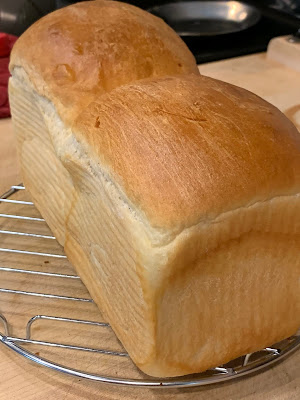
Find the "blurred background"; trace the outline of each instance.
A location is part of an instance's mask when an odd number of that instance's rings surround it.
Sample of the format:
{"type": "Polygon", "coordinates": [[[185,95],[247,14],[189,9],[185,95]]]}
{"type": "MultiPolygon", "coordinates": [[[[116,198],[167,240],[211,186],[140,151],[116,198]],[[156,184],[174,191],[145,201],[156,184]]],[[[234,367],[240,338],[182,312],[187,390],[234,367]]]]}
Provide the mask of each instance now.
{"type": "MultiPolygon", "coordinates": [[[[179,0],[169,1],[149,0],[145,1],[133,0],[128,2],[147,10],[162,18],[177,31],[194,54],[198,63],[207,62],[264,51],[271,38],[283,35],[294,34],[295,39],[300,36],[300,0],[246,0],[242,2],[237,1],[191,0],[187,1],[179,0]]],[[[0,0],[0,32],[4,32],[19,36],[25,30],[35,21],[47,13],[75,2],[68,0],[0,0]]]]}

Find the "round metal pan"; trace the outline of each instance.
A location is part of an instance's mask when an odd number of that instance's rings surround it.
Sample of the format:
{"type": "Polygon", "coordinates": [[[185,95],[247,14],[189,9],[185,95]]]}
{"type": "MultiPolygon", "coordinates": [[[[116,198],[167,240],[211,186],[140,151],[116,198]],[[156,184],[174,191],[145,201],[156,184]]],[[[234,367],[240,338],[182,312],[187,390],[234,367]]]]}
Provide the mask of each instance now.
{"type": "Polygon", "coordinates": [[[241,31],[250,27],[258,22],[261,16],[260,12],[255,8],[249,5],[236,1],[181,1],[177,2],[172,2],[152,7],[148,11],[162,18],[181,36],[212,36],[231,33],[241,31]]]}

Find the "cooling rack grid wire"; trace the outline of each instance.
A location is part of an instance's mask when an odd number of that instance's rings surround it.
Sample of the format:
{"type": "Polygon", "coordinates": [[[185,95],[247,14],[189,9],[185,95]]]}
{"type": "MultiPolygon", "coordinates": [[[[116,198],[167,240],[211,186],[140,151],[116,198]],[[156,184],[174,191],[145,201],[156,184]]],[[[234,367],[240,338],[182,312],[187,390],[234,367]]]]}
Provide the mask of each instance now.
{"type": "MultiPolygon", "coordinates": [[[[92,300],[88,295],[79,278],[68,264],[67,272],[63,274],[64,266],[68,262],[62,250],[49,230],[45,221],[29,200],[24,186],[20,184],[14,186],[0,197],[0,234],[1,240],[0,257],[0,283],[6,282],[1,277],[21,276],[20,287],[0,287],[0,342],[14,352],[42,366],[70,375],[109,384],[157,388],[171,388],[203,386],[228,380],[243,376],[269,366],[285,357],[300,347],[300,333],[273,346],[252,354],[248,354],[233,361],[226,365],[218,367],[200,374],[170,379],[151,379],[136,369],[125,350],[118,344],[118,350],[110,349],[111,340],[106,341],[108,336],[117,341],[108,323],[94,320],[101,317],[92,300]],[[121,372],[108,374],[106,367],[105,373],[91,372],[79,366],[80,354],[88,354],[90,358],[97,356],[110,357],[110,364],[115,362],[117,367],[121,367],[121,372]],[[28,307],[28,316],[20,317],[23,336],[12,334],[18,330],[10,320],[16,321],[16,313],[4,313],[1,309],[13,299],[28,307]],[[91,346],[84,331],[75,344],[68,343],[68,339],[75,328],[78,333],[81,327],[89,327],[89,329],[102,329],[97,334],[97,344],[103,336],[104,347],[91,346]],[[64,289],[70,287],[70,283],[81,285],[78,293],[85,293],[84,296],[69,295],[63,291],[53,293],[52,287],[64,289]],[[38,304],[47,303],[48,314],[35,313],[32,309],[33,302],[25,299],[38,300],[38,304]],[[65,365],[51,358],[45,349],[54,349],[65,365]],[[84,314],[87,318],[72,317],[78,308],[78,304],[84,306],[84,314]],[[55,325],[57,331],[56,340],[50,340],[47,336],[55,325]],[[34,333],[43,331],[44,340],[33,339],[34,333]],[[60,309],[67,310],[71,315],[54,315],[60,309]],[[55,266],[48,270],[47,265],[51,265],[50,260],[55,260],[55,266]],[[68,362],[70,353],[77,367],[68,362]],[[38,347],[40,351],[32,351],[27,348],[31,346],[38,347]],[[24,290],[32,283],[36,290],[24,290]],[[22,238],[22,246],[18,247],[18,240],[22,238]],[[36,243],[48,243],[41,246],[36,243]],[[52,283],[59,281],[64,284],[52,283]],[[60,329],[60,324],[65,327],[60,329]]],[[[92,364],[98,366],[99,359],[92,364]]],[[[7,279],[8,284],[12,281],[7,279]]]]}

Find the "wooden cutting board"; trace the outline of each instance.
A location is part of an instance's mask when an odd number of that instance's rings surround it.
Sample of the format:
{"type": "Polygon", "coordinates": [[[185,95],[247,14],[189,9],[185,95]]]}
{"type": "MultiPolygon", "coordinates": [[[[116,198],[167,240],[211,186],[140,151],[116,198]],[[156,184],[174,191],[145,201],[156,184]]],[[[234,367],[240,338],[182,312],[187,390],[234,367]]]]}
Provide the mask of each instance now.
{"type": "MultiPolygon", "coordinates": [[[[268,370],[247,378],[208,387],[189,390],[159,390],[124,388],[104,385],[63,376],[32,364],[7,350],[4,346],[0,346],[0,400],[28,399],[32,400],[43,399],[54,399],[159,399],[226,400],[300,400],[300,350],[284,361],[268,370]]],[[[300,128],[300,73],[293,68],[300,46],[287,50],[285,38],[276,39],[275,48],[271,48],[268,56],[264,53],[199,66],[201,73],[238,85],[250,90],[271,102],[279,108],[300,128]],[[282,62],[274,61],[274,58],[282,62]]],[[[0,125],[0,193],[4,192],[11,185],[21,182],[11,128],[10,120],[1,120],[0,125]]],[[[36,306],[29,298],[22,305],[16,296],[4,297],[0,295],[0,312],[11,313],[13,321],[20,321],[34,312],[36,306]]],[[[67,290],[69,295],[88,296],[83,287],[74,283],[66,285],[58,281],[54,289],[46,279],[43,283],[48,291],[58,292],[67,290]]],[[[1,275],[0,285],[21,285],[24,291],[34,287],[31,279],[20,275],[15,277],[1,275]]],[[[17,265],[42,269],[46,266],[35,259],[29,261],[19,257],[16,261],[17,265]]],[[[63,326],[63,333],[67,335],[68,340],[76,340],[76,329],[68,330],[63,326]]],[[[51,260],[46,264],[48,270],[55,271],[59,266],[56,261],[51,260]]],[[[57,312],[62,315],[70,311],[67,306],[58,305],[57,312]]],[[[70,268],[65,261],[60,272],[72,273],[70,268]]],[[[0,255],[0,266],[7,265],[9,258],[0,255]]],[[[54,336],[62,334],[49,326],[47,333],[51,332],[54,336]]],[[[96,320],[98,316],[96,309],[91,309],[91,314],[96,320]]],[[[42,330],[37,326],[34,334],[42,335],[42,330]]],[[[0,235],[0,244],[10,245],[0,235]]],[[[81,315],[86,311],[80,306],[77,311],[81,315]]],[[[19,334],[18,329],[21,329],[16,322],[15,334],[19,334]]],[[[109,371],[110,365],[108,360],[104,367],[109,371]]],[[[89,334],[88,341],[94,340],[93,335],[89,334]]],[[[4,223],[0,218],[0,230],[4,223]]],[[[48,251],[47,245],[40,250],[48,251]]],[[[68,355],[75,364],[74,356],[68,355]]],[[[56,252],[61,251],[58,245],[56,252]]],[[[113,347],[119,343],[111,343],[113,347]]],[[[9,212],[13,212],[12,205],[9,212]]]]}

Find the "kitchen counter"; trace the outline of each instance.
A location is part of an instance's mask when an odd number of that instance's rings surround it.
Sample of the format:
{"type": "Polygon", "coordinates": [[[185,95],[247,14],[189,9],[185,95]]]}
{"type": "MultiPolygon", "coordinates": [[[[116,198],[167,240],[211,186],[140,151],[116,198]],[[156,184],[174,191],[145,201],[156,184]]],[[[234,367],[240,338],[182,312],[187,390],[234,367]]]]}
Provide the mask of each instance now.
{"type": "MultiPolygon", "coordinates": [[[[139,389],[110,386],[61,375],[35,365],[18,356],[0,344],[0,400],[14,400],[24,399],[28,400],[47,399],[51,400],[104,399],[158,399],[167,400],[175,398],[179,400],[185,399],[196,400],[300,400],[300,351],[296,352],[282,362],[264,371],[249,377],[203,388],[168,390],[139,389]]],[[[204,65],[200,68],[202,73],[245,87],[265,98],[281,109],[300,128],[300,73],[272,61],[268,61],[265,53],[255,55],[204,65]]],[[[0,192],[3,193],[11,185],[21,183],[20,174],[10,120],[0,120],[0,192]]]]}

